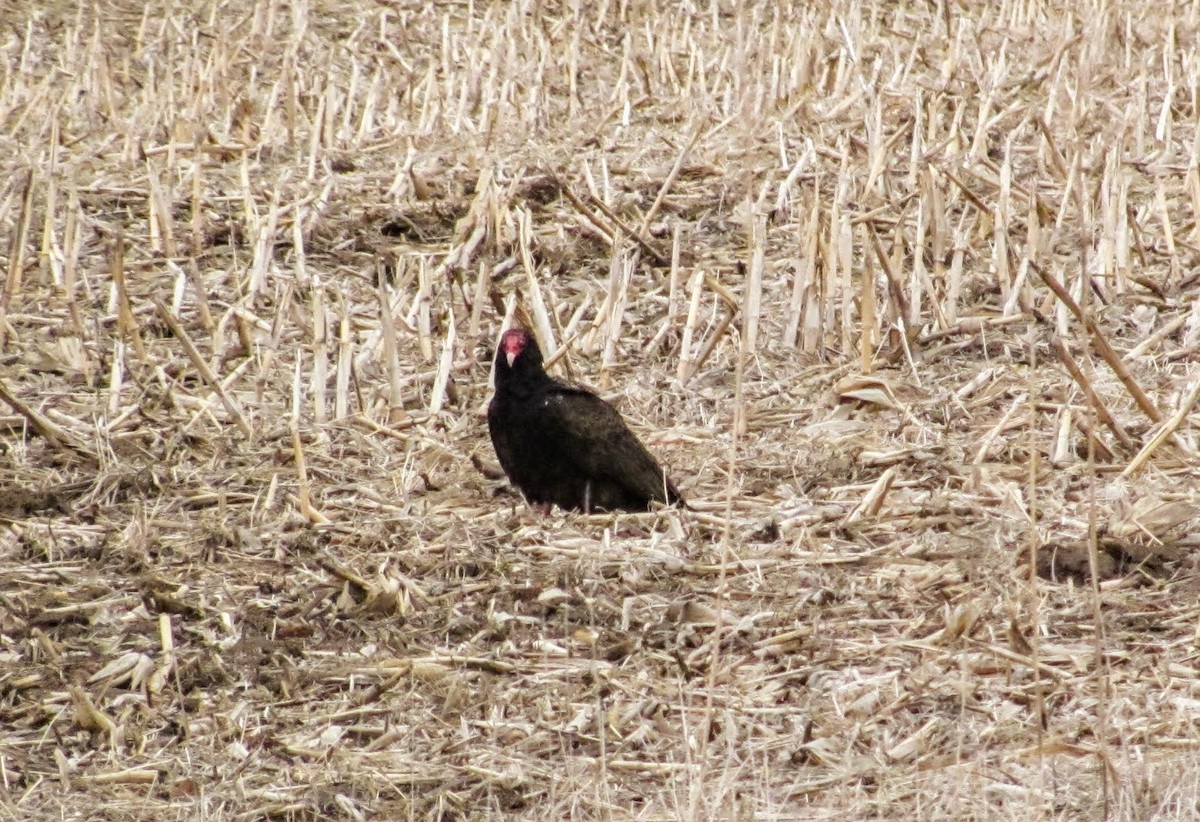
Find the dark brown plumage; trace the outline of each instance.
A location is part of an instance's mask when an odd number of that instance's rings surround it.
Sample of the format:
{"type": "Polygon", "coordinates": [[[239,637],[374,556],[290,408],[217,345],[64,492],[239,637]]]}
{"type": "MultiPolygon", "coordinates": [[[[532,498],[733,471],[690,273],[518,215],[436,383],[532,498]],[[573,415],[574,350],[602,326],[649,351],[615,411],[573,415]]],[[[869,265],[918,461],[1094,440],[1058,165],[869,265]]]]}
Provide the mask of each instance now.
{"type": "Polygon", "coordinates": [[[552,503],[573,510],[648,510],[653,502],[684,504],[682,496],[657,462],[612,406],[588,390],[569,386],[547,375],[538,343],[527,330],[516,328],[504,332],[495,357],[495,395],[488,407],[488,425],[494,448],[505,473],[532,506],[547,511],[552,503]]]}

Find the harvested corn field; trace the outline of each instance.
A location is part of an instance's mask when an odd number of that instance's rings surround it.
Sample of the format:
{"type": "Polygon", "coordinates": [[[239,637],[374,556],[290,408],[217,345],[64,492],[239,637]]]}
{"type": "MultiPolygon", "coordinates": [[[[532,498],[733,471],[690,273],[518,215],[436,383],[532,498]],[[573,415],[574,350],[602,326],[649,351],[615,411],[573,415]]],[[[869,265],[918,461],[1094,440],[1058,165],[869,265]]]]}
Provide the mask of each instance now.
{"type": "Polygon", "coordinates": [[[1193,819],[1200,811],[1200,580],[1196,354],[1200,346],[1200,8],[1195,3],[941,2],[360,2],[32,3],[0,1],[0,818],[30,820],[438,820],[1193,819]],[[484,423],[493,351],[502,328],[533,328],[557,377],[588,385],[612,402],[673,477],[691,508],[590,514],[532,511],[503,478],[484,423]]]}

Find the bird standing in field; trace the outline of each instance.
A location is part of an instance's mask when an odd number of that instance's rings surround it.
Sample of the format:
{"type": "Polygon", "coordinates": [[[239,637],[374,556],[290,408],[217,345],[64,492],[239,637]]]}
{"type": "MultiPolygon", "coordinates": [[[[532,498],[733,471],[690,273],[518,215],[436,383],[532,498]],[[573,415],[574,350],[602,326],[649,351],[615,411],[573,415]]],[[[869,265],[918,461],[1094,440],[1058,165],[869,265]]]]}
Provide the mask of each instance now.
{"type": "Polygon", "coordinates": [[[509,480],[520,490],[530,505],[548,514],[551,505],[587,512],[599,510],[648,510],[653,502],[687,505],[671,480],[613,407],[590,391],[564,384],[545,373],[542,353],[530,331],[515,327],[503,333],[495,356],[495,394],[488,407],[488,426],[494,449],[509,480]]]}

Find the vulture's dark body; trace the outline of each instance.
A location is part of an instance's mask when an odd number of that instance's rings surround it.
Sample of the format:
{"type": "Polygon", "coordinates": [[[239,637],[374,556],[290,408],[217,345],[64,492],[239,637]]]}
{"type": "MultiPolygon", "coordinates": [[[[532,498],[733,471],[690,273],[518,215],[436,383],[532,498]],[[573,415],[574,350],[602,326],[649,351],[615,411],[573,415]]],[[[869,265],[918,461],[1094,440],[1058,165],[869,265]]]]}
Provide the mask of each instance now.
{"type": "Polygon", "coordinates": [[[545,373],[537,344],[526,331],[507,331],[496,354],[496,392],[487,411],[492,442],[506,475],[532,505],[542,507],[555,504],[568,510],[647,510],[652,502],[683,503],[682,497],[656,461],[610,405],[589,391],[561,383],[545,373]]]}

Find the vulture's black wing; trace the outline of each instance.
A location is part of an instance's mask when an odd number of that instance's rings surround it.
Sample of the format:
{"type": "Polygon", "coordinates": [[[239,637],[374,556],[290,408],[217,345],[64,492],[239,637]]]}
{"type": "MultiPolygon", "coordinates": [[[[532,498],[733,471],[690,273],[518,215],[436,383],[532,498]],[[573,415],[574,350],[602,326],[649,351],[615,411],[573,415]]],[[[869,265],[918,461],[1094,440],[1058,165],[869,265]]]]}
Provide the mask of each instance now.
{"type": "Polygon", "coordinates": [[[571,464],[580,481],[576,488],[581,497],[576,507],[584,509],[647,509],[653,501],[668,503],[682,502],[682,497],[656,460],[628,427],[616,409],[590,391],[562,386],[543,394],[528,410],[528,423],[547,442],[548,450],[571,464]]]}

